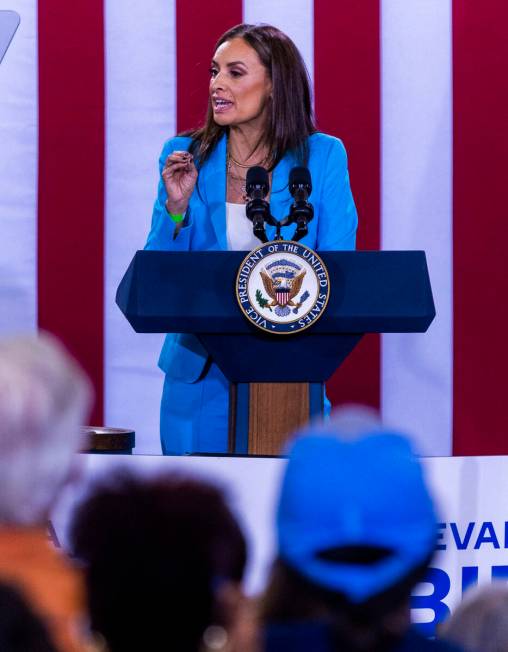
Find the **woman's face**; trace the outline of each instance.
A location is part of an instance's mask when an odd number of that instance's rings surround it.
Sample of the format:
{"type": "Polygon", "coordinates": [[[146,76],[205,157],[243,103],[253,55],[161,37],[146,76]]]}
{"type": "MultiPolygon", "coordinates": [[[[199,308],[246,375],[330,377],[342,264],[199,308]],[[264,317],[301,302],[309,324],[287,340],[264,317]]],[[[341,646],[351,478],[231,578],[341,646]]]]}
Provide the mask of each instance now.
{"type": "Polygon", "coordinates": [[[210,92],[214,121],[221,126],[228,126],[247,125],[263,127],[266,117],[268,101],[272,88],[271,80],[256,51],[241,38],[235,38],[220,45],[215,53],[211,66],[210,92]]]}

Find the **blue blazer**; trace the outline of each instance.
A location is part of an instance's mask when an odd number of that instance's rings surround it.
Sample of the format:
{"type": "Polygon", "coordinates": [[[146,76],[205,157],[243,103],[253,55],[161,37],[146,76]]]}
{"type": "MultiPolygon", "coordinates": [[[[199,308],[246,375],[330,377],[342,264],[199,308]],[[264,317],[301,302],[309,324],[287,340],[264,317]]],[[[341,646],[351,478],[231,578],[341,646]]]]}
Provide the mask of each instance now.
{"type": "MultiPolygon", "coordinates": [[[[193,192],[182,228],[174,240],[175,226],[170,219],[165,208],[167,196],[161,175],[153,211],[151,227],[145,248],[151,250],[185,251],[206,250],[227,250],[225,201],[226,197],[226,138],[224,135],[207,160],[199,169],[197,186],[193,192]]],[[[321,133],[315,133],[308,138],[309,152],[308,168],[311,174],[313,187],[310,200],[314,207],[314,218],[309,224],[309,232],[300,242],[316,250],[351,250],[355,248],[357,214],[350,187],[346,152],[341,140],[321,133]]],[[[209,356],[196,337],[188,334],[167,334],[159,360],[159,367],[173,380],[190,383],[198,381],[209,356]]],[[[288,179],[291,168],[300,164],[293,155],[287,154],[273,170],[270,200],[271,212],[279,220],[288,214],[292,199],[288,189],[288,179]]],[[[169,154],[176,150],[187,150],[192,140],[187,137],[175,137],[165,142],[159,161],[160,173],[169,154]]],[[[295,224],[282,229],[283,239],[290,239],[295,229],[295,224]]],[[[269,240],[275,236],[275,227],[267,226],[266,231],[269,240]]]]}

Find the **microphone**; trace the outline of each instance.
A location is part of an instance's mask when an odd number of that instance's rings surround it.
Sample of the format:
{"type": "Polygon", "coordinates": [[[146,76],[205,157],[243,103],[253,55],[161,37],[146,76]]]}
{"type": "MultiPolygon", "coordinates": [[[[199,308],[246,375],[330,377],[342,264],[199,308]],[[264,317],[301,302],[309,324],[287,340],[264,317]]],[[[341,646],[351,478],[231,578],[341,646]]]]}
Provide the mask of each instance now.
{"type": "Polygon", "coordinates": [[[289,177],[289,189],[291,194],[296,200],[307,201],[308,198],[312,191],[312,184],[310,172],[307,167],[295,167],[291,169],[289,177]]]}
{"type": "Polygon", "coordinates": [[[312,184],[310,172],[307,167],[295,167],[290,171],[288,187],[294,201],[290,209],[290,214],[283,222],[283,226],[296,222],[297,226],[292,239],[297,242],[308,233],[308,222],[312,220],[314,216],[314,210],[312,204],[308,203],[308,198],[312,191],[312,184]]]}
{"type": "Polygon", "coordinates": [[[260,166],[255,166],[248,169],[246,177],[246,193],[249,199],[246,206],[246,214],[248,218],[253,224],[253,234],[264,243],[268,241],[265,230],[265,222],[272,224],[274,219],[271,216],[269,204],[265,199],[269,191],[269,176],[267,170],[260,166]]]}

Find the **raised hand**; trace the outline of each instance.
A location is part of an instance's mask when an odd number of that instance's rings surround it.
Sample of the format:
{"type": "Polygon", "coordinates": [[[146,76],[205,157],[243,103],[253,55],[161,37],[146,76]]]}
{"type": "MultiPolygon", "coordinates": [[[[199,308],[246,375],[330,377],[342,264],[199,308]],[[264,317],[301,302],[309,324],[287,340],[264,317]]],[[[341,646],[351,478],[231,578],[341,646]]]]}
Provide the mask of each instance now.
{"type": "Polygon", "coordinates": [[[188,151],[175,151],[169,155],[162,171],[162,176],[168,197],[166,204],[167,210],[172,214],[183,214],[186,210],[197,179],[198,173],[193,161],[193,157],[188,151]]]}

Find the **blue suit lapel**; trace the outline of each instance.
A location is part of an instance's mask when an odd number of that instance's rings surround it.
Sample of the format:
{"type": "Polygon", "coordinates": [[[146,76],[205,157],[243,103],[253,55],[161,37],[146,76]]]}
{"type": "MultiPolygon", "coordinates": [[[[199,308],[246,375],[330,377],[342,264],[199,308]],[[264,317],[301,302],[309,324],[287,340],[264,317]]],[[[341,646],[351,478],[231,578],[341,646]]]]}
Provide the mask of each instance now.
{"type": "MultiPolygon", "coordinates": [[[[287,216],[292,199],[288,189],[288,179],[290,170],[295,164],[292,155],[286,155],[277,165],[273,171],[270,198],[270,205],[272,214],[278,221],[287,216]]],[[[274,226],[266,226],[267,239],[272,240],[275,238],[276,230],[274,226]]],[[[282,229],[283,236],[287,229],[282,229]]]]}
{"type": "Polygon", "coordinates": [[[220,249],[227,250],[226,221],[226,212],[225,208],[226,194],[226,136],[224,135],[220,140],[212,152],[203,169],[205,173],[205,189],[210,217],[217,239],[220,249]]]}
{"type": "MultiPolygon", "coordinates": [[[[226,200],[226,162],[227,140],[225,134],[217,144],[203,168],[205,175],[205,189],[210,217],[220,249],[227,250],[226,220],[225,204],[226,200]]],[[[288,189],[288,180],[290,169],[296,164],[293,155],[286,155],[273,170],[270,199],[271,211],[275,218],[280,220],[288,214],[292,199],[288,189]]],[[[275,226],[266,226],[267,239],[271,240],[275,238],[275,226]]],[[[286,239],[295,228],[288,227],[283,230],[283,234],[286,239]]]]}

